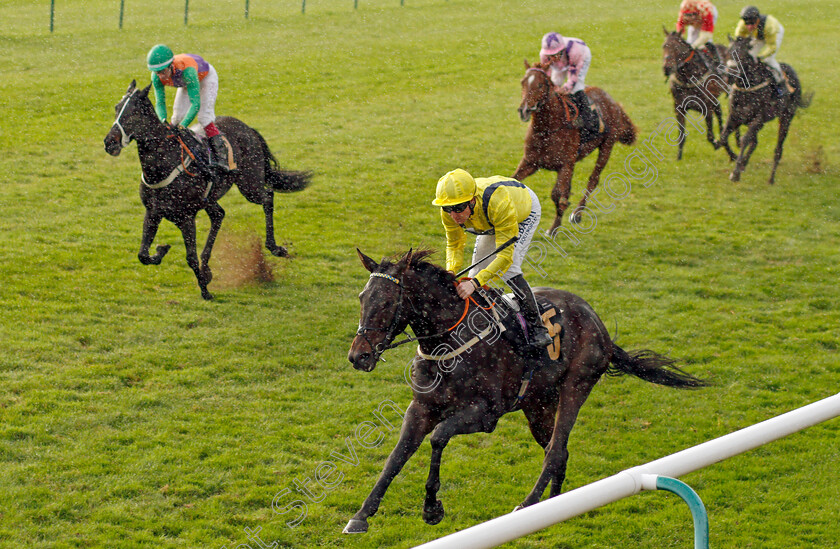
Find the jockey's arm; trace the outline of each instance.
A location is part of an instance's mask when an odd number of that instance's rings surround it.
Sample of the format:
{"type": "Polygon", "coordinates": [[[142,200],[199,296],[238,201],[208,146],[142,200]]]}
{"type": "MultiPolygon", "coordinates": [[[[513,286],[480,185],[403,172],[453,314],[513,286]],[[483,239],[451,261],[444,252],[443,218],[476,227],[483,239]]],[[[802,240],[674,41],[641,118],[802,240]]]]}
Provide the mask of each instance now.
{"type": "MultiPolygon", "coordinates": [[[[516,209],[509,194],[503,186],[493,193],[488,209],[488,214],[495,229],[495,239],[498,247],[512,238],[518,236],[519,226],[517,219],[516,209]]],[[[513,263],[514,246],[510,246],[498,252],[492,262],[476,274],[475,278],[480,286],[485,285],[488,281],[498,277],[502,273],[506,273],[513,263]]]]}
{"type": "Polygon", "coordinates": [[[167,112],[165,98],[165,91],[164,86],[157,74],[153,72],[151,78],[151,80],[155,95],[155,110],[158,117],[161,121],[165,121],[167,117],[167,112]]]}
{"type": "Polygon", "coordinates": [[[751,35],[750,31],[747,29],[746,25],[741,18],[736,26],[734,33],[734,37],[750,37],[751,35]]]}
{"type": "Polygon", "coordinates": [[[454,221],[449,214],[445,213],[441,208],[441,219],[445,229],[447,245],[446,246],[446,269],[454,273],[458,272],[461,268],[463,264],[463,257],[466,240],[466,234],[463,228],[454,221]]]}
{"type": "Polygon", "coordinates": [[[713,38],[713,33],[708,31],[703,31],[701,30],[698,34],[697,38],[691,45],[694,50],[703,49],[707,43],[712,42],[713,38]]]}
{"type": "Polygon", "coordinates": [[[191,105],[189,109],[181,123],[182,126],[187,127],[193,122],[200,109],[200,83],[197,71],[194,67],[187,67],[183,72],[183,79],[186,85],[186,89],[191,105]]]}
{"type": "Polygon", "coordinates": [[[685,26],[684,15],[685,15],[683,11],[680,11],[676,25],[675,29],[677,33],[682,34],[683,34],[686,24],[685,26]]]}
{"type": "Polygon", "coordinates": [[[765,47],[760,50],[757,55],[761,60],[772,55],[777,51],[777,44],[778,22],[774,19],[772,19],[768,16],[765,26],[764,33],[764,37],[765,47]]]}

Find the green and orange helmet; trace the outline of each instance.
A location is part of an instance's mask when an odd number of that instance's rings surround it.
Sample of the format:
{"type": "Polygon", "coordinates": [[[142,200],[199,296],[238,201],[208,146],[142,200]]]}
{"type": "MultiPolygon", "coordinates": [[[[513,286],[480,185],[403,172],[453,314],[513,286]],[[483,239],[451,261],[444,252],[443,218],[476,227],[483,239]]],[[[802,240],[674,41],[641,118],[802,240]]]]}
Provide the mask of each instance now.
{"type": "Polygon", "coordinates": [[[167,68],[174,61],[174,55],[171,49],[165,45],[159,44],[153,47],[149,52],[147,56],[147,65],[149,70],[153,72],[158,72],[167,68]]]}

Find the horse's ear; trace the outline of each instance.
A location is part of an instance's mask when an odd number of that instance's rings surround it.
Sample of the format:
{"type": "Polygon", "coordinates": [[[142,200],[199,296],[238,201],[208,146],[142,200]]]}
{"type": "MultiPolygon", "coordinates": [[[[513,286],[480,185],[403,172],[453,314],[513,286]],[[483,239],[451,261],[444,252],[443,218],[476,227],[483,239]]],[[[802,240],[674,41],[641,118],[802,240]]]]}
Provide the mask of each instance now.
{"type": "Polygon", "coordinates": [[[398,262],[396,266],[400,274],[405,273],[411,263],[412,258],[413,254],[413,249],[410,249],[398,262]]]}
{"type": "Polygon", "coordinates": [[[379,265],[376,261],[369,257],[364,254],[357,248],[356,250],[359,257],[363,265],[369,272],[373,273],[377,269],[379,265]]]}
{"type": "Polygon", "coordinates": [[[727,37],[730,44],[732,44],[734,41],[734,39],[728,34],[727,33],[727,37]]]}
{"type": "Polygon", "coordinates": [[[141,91],[138,95],[142,98],[147,97],[151,87],[151,84],[150,84],[142,90],[141,91]]]}
{"type": "Polygon", "coordinates": [[[130,84],[128,88],[127,93],[129,93],[135,89],[136,87],[136,80],[133,79],[130,84]]]}
{"type": "Polygon", "coordinates": [[[531,68],[531,66],[527,60],[528,59],[524,59],[524,63],[526,70],[531,68]]]}
{"type": "Polygon", "coordinates": [[[663,24],[662,29],[666,37],[670,35],[669,31],[668,31],[664,25],[663,24]]]}

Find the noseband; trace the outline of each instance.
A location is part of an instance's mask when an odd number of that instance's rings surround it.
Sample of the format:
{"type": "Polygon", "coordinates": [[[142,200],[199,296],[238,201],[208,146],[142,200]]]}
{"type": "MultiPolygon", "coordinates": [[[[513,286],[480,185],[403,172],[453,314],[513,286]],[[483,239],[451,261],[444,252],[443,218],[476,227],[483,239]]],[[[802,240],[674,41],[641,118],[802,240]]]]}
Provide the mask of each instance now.
{"type": "Polygon", "coordinates": [[[122,116],[131,99],[138,90],[134,89],[125,101],[122,108],[116,118],[112,126],[116,126],[120,130],[122,138],[121,139],[121,147],[126,148],[133,138],[133,136],[129,135],[124,129],[120,122],[122,116]]]}

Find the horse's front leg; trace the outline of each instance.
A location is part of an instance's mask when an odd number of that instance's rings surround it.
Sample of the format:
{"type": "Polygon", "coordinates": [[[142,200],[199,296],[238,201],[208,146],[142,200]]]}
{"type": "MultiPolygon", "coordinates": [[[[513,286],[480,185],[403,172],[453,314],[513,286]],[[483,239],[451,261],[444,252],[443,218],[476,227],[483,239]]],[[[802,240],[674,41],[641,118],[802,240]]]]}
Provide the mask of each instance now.
{"type": "Polygon", "coordinates": [[[538,169],[534,162],[530,161],[527,154],[523,157],[518,166],[515,172],[512,176],[512,178],[520,182],[527,177],[535,173],[538,169]]]}
{"type": "Polygon", "coordinates": [[[683,111],[676,107],[676,119],[682,132],[681,138],[678,144],[677,160],[680,161],[683,155],[683,150],[687,135],[687,133],[685,130],[685,115],[683,111]]]}
{"type": "Polygon", "coordinates": [[[440,469],[442,454],[450,439],[456,435],[492,430],[496,423],[490,419],[490,412],[485,402],[479,402],[461,411],[439,424],[435,428],[430,440],[432,449],[430,463],[430,469],[426,487],[426,495],[424,503],[423,518],[426,523],[432,525],[438,524],[444,517],[444,508],[442,504],[436,497],[440,487],[440,469]],[[488,421],[492,426],[488,425],[488,421]]]}
{"type": "Polygon", "coordinates": [[[402,426],[399,440],[390,455],[374,487],[358,512],[353,516],[345,527],[343,533],[350,534],[367,532],[368,527],[367,519],[376,513],[383,497],[389,486],[408,460],[420,446],[424,438],[434,427],[427,411],[415,401],[411,402],[406,412],[402,426]]]}
{"type": "Polygon", "coordinates": [[[751,156],[757,145],[757,135],[763,124],[760,119],[751,123],[741,139],[739,154],[734,168],[729,177],[731,181],[736,182],[740,180],[740,175],[745,169],[751,156]]]}
{"type": "Polygon", "coordinates": [[[563,215],[569,205],[569,199],[571,191],[571,183],[574,167],[574,155],[571,159],[565,162],[558,171],[557,179],[551,195],[556,207],[556,213],[555,218],[548,232],[550,236],[561,224],[563,215]]]}
{"type": "Polygon", "coordinates": [[[185,218],[181,219],[177,224],[182,234],[184,242],[186,254],[186,260],[191,269],[193,270],[200,288],[202,296],[205,300],[209,300],[213,298],[207,288],[207,282],[204,278],[199,261],[196,249],[196,232],[195,217],[190,217],[188,213],[185,218]]]}
{"type": "Polygon", "coordinates": [[[157,213],[147,209],[144,217],[143,230],[141,241],[141,246],[138,254],[138,258],[141,263],[145,265],[156,265],[160,264],[163,258],[170,249],[170,245],[161,245],[157,247],[155,256],[150,256],[149,250],[153,242],[160,224],[162,217],[157,213]]]}
{"type": "Polygon", "coordinates": [[[600,148],[594,169],[589,178],[587,188],[582,198],[571,219],[575,223],[580,223],[581,219],[581,212],[586,206],[588,197],[593,193],[599,182],[600,176],[610,157],[611,151],[614,145],[613,141],[606,141],[600,148]]]}
{"type": "Polygon", "coordinates": [[[207,213],[211,223],[206,242],[201,255],[200,275],[205,287],[212,281],[212,272],[209,266],[209,262],[214,244],[226,213],[218,203],[214,202],[207,205],[205,209],[207,213]]]}
{"type": "Polygon", "coordinates": [[[737,126],[732,123],[730,117],[721,129],[719,138],[713,145],[716,150],[723,147],[729,156],[731,161],[738,159],[730,147],[728,140],[729,135],[734,131],[737,131],[737,126]]]}

